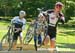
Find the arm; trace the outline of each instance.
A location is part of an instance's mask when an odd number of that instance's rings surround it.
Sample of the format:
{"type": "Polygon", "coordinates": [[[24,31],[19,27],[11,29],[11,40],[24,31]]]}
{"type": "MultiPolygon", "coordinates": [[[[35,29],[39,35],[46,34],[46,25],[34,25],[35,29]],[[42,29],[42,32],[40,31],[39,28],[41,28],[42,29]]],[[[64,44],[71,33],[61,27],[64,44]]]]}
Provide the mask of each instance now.
{"type": "Polygon", "coordinates": [[[61,19],[62,24],[64,24],[65,20],[64,16],[63,18],[62,16],[61,19]]]}
{"type": "Polygon", "coordinates": [[[48,9],[50,10],[45,11],[44,15],[46,19],[47,23],[49,23],[49,14],[55,11],[52,9],[48,9]]]}
{"type": "Polygon", "coordinates": [[[15,20],[17,20],[17,17],[15,17],[11,20],[11,24],[15,23],[15,20]]]}
{"type": "Polygon", "coordinates": [[[65,18],[63,14],[59,14],[60,16],[60,20],[62,23],[63,25],[65,21],[65,18]]]}
{"type": "Polygon", "coordinates": [[[22,30],[24,30],[25,29],[26,21],[24,18],[23,23],[22,30]]]}

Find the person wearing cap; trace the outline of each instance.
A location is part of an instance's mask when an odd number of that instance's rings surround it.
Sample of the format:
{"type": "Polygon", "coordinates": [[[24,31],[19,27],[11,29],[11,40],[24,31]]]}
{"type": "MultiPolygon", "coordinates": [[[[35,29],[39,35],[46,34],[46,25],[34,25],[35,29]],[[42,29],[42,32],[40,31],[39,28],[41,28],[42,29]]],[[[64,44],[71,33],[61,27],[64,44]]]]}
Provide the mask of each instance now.
{"type": "Polygon", "coordinates": [[[50,46],[51,50],[55,50],[56,44],[56,36],[57,28],[56,30],[58,22],[61,21],[64,25],[65,19],[63,13],[61,12],[62,10],[63,4],[61,2],[57,2],[55,5],[54,9],[50,10],[47,10],[45,14],[44,14],[46,17],[46,19],[48,23],[48,27],[47,31],[48,29],[47,35],[45,39],[44,44],[47,44],[49,40],[48,38],[50,38],[50,46]]]}
{"type": "Polygon", "coordinates": [[[25,27],[26,22],[25,15],[26,17],[26,12],[22,10],[19,12],[19,16],[15,16],[11,21],[11,24],[15,26],[14,27],[15,31],[13,37],[13,46],[15,51],[16,49],[16,45],[18,37],[19,37],[20,43],[22,48],[22,43],[23,45],[22,40],[22,31],[25,27]]]}

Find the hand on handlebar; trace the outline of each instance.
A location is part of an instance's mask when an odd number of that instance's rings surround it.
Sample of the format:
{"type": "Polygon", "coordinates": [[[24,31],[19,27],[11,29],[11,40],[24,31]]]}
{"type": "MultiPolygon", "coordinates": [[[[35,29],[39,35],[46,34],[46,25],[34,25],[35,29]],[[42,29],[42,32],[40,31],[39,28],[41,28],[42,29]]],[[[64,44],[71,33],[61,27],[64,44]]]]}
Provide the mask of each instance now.
{"type": "Polygon", "coordinates": [[[15,33],[21,31],[23,29],[19,28],[14,28],[16,29],[15,33]]]}

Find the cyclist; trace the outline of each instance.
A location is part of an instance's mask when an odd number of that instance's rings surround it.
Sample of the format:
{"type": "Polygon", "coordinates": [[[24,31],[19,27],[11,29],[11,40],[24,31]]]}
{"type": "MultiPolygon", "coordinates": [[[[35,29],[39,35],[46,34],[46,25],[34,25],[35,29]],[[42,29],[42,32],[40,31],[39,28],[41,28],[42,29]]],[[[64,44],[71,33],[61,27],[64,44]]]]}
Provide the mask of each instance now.
{"type": "Polygon", "coordinates": [[[42,36],[40,36],[45,34],[40,34],[45,30],[43,29],[44,25],[45,18],[41,12],[38,16],[38,26],[37,24],[38,30],[37,29],[38,35],[38,46],[40,46],[42,42],[42,36]]]}
{"type": "Polygon", "coordinates": [[[25,15],[26,17],[26,12],[22,10],[19,12],[19,16],[15,16],[11,21],[11,24],[14,25],[15,33],[14,31],[13,40],[13,46],[16,51],[16,45],[18,37],[19,37],[20,43],[22,47],[23,42],[22,44],[22,31],[25,27],[26,22],[25,15]]]}
{"type": "Polygon", "coordinates": [[[43,34],[41,34],[43,31],[43,26],[45,18],[42,13],[39,13],[38,18],[33,22],[36,23],[36,28],[35,26],[36,32],[36,33],[38,36],[35,35],[34,38],[34,40],[35,44],[37,39],[38,41],[38,42],[37,46],[41,46],[42,40],[42,36],[41,35],[43,34]]]}
{"type": "MultiPolygon", "coordinates": [[[[48,10],[43,14],[46,16],[48,23],[48,33],[47,33],[50,38],[50,48],[54,50],[55,50],[56,38],[56,34],[57,28],[56,30],[58,22],[60,19],[63,24],[65,21],[65,19],[63,13],[61,12],[63,5],[61,2],[57,2],[55,5],[54,9],[50,10],[48,10]]],[[[45,45],[48,41],[48,38],[47,36],[44,42],[45,45]]]]}

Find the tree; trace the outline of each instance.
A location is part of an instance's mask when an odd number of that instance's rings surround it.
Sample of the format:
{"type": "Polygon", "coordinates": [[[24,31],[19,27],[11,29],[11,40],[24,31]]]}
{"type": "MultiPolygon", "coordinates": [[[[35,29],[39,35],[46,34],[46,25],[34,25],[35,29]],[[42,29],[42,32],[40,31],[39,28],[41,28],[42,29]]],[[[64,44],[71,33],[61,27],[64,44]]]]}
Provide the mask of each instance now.
{"type": "Polygon", "coordinates": [[[75,0],[0,0],[0,16],[5,16],[3,15],[8,16],[13,16],[18,15],[19,11],[21,10],[25,10],[27,14],[27,17],[32,18],[32,17],[36,17],[38,14],[37,8],[41,8],[44,7],[46,11],[48,9],[53,9],[56,2],[60,1],[61,2],[64,4],[63,12],[64,12],[66,19],[67,22],[69,20],[71,16],[75,16],[75,9],[74,4],[75,6],[74,2],[75,4],[75,0]]]}

